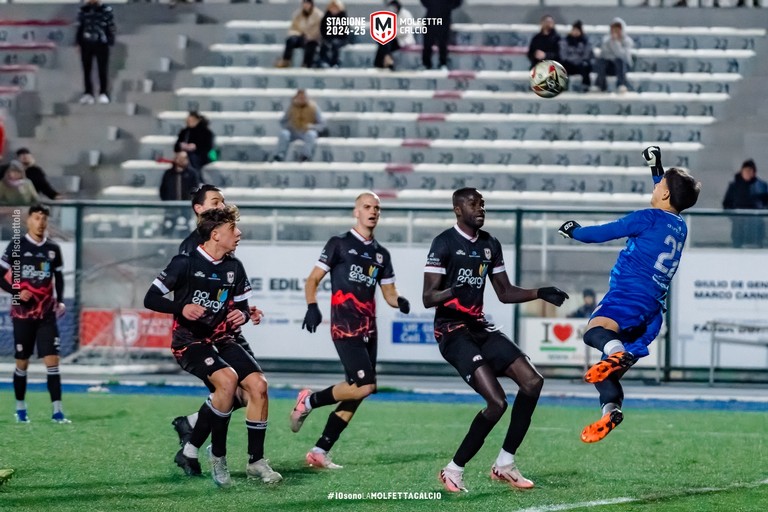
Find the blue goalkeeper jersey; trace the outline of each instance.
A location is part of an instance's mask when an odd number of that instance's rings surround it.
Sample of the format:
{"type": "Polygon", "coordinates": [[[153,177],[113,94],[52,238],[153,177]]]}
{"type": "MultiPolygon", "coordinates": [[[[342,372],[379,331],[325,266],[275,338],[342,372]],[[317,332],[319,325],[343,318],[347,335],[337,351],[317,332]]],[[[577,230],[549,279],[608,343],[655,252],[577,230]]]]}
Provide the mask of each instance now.
{"type": "Polygon", "coordinates": [[[680,259],[687,235],[687,225],[680,215],[656,208],[650,208],[636,211],[613,222],[597,226],[579,227],[573,231],[573,238],[584,243],[597,243],[627,237],[626,247],[621,251],[610,275],[610,290],[619,292],[629,300],[642,302],[650,306],[649,302],[658,302],[663,308],[670,283],[678,267],[680,259]]]}

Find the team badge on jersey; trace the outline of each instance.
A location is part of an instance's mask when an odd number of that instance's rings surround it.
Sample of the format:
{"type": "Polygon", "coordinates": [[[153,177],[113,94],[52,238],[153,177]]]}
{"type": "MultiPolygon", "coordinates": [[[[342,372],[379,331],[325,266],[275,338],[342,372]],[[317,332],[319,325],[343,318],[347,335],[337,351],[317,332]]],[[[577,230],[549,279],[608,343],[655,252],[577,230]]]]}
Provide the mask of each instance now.
{"type": "Polygon", "coordinates": [[[48,252],[48,258],[52,260],[55,259],[55,251],[51,250],[49,251],[48,252]]]}
{"type": "Polygon", "coordinates": [[[227,271],[227,282],[231,284],[232,283],[234,282],[235,273],[233,271],[229,271],[228,273],[227,271]]]}
{"type": "Polygon", "coordinates": [[[378,264],[382,264],[383,262],[383,255],[380,253],[376,253],[376,260],[378,264]]]}
{"type": "Polygon", "coordinates": [[[484,250],[484,254],[486,259],[490,259],[491,257],[491,249],[489,248],[485,248],[484,250]]]}

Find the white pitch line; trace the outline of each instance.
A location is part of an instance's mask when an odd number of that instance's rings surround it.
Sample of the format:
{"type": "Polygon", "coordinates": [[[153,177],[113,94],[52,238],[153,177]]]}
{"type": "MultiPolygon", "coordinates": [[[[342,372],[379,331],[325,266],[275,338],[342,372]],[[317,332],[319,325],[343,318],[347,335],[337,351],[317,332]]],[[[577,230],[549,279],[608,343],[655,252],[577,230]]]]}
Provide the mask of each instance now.
{"type": "Polygon", "coordinates": [[[665,494],[656,494],[643,497],[631,498],[633,497],[622,497],[591,501],[541,506],[542,507],[532,507],[520,510],[517,512],[554,512],[572,510],[607,505],[648,501],[659,500],[698,494],[705,494],[726,491],[741,488],[753,488],[768,484],[768,479],[747,483],[738,483],[723,487],[716,487],[692,488],[665,494]]]}

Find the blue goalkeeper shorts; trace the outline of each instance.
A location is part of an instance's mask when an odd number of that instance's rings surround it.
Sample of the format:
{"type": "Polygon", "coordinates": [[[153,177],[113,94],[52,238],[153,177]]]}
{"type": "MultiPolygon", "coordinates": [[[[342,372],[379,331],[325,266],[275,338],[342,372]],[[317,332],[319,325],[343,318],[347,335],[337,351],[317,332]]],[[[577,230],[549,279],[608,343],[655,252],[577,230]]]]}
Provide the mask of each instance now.
{"type": "Polygon", "coordinates": [[[637,296],[629,296],[619,291],[609,290],[592,314],[592,318],[597,317],[606,317],[615,321],[619,326],[619,339],[624,345],[626,349],[637,358],[649,356],[648,346],[659,334],[663,320],[663,311],[659,302],[653,299],[637,296]]]}

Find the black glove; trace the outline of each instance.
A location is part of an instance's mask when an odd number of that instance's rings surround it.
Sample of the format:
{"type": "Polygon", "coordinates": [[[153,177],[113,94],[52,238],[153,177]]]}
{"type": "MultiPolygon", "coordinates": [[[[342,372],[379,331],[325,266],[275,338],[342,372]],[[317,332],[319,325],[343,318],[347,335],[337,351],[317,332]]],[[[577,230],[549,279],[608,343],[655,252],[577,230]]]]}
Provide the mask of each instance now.
{"type": "Polygon", "coordinates": [[[405,314],[409,314],[410,312],[410,302],[404,297],[401,296],[397,298],[397,304],[399,309],[401,313],[405,314]]]}
{"type": "Polygon", "coordinates": [[[302,329],[306,329],[308,332],[313,333],[316,331],[317,327],[322,321],[322,315],[316,302],[308,304],[308,308],[302,325],[302,329]]]}
{"type": "Polygon", "coordinates": [[[537,298],[538,298],[557,306],[561,306],[565,300],[569,298],[568,294],[558,288],[554,287],[545,287],[537,289],[537,298]]]}
{"type": "Polygon", "coordinates": [[[642,155],[646,163],[651,169],[654,180],[659,179],[664,175],[664,171],[661,160],[661,149],[657,146],[650,146],[643,150],[642,155]]]}
{"type": "Polygon", "coordinates": [[[558,233],[565,238],[573,238],[573,233],[577,228],[581,227],[579,223],[571,220],[566,222],[558,229],[558,233]]]}

